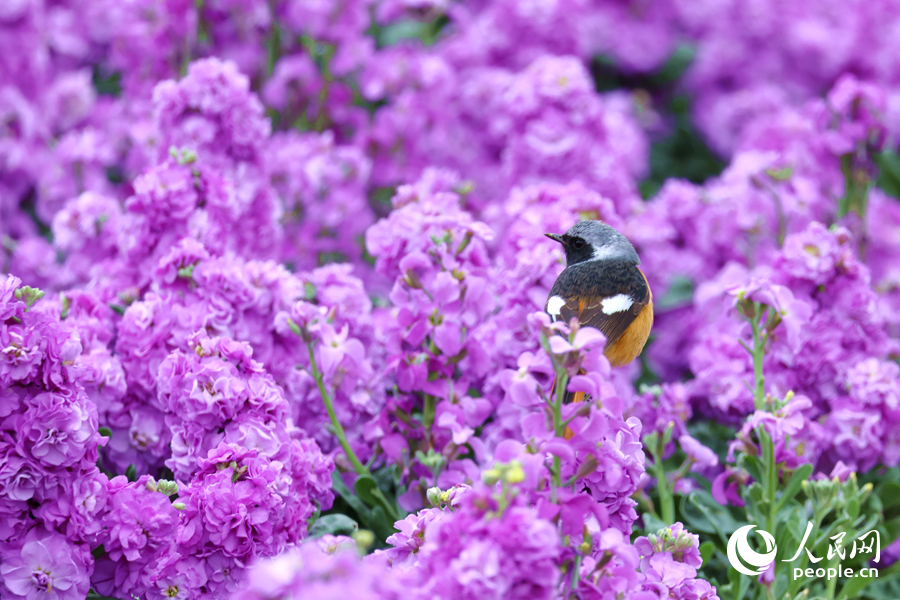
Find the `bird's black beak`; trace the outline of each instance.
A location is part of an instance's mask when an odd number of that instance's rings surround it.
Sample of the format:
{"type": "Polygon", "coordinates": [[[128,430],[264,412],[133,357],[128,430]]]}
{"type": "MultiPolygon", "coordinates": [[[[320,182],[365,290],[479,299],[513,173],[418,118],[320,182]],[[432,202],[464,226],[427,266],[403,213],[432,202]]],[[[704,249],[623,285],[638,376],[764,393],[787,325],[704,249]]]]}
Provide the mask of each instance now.
{"type": "Polygon", "coordinates": [[[566,243],[562,237],[561,235],[550,233],[545,233],[545,236],[555,241],[564,245],[566,245],[566,243]]]}

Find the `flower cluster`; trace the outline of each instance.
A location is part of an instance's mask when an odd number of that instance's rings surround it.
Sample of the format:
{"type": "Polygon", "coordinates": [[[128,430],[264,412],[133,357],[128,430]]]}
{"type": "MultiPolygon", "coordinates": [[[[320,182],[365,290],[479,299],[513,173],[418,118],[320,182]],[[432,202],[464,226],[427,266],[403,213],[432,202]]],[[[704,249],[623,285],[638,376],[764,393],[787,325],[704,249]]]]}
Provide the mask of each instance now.
{"type": "MultiPolygon", "coordinates": [[[[900,14],[888,3],[699,3],[682,0],[318,0],[170,0],[6,2],[0,15],[0,597],[267,598],[354,596],[369,598],[716,599],[718,585],[737,597],[740,583],[721,581],[721,560],[701,561],[701,539],[715,547],[739,519],[793,536],[784,517],[812,512],[816,527],[849,528],[866,509],[883,535],[900,529],[886,503],[864,502],[900,483],[900,202],[895,31],[900,14]],[[580,219],[603,220],[635,243],[658,315],[644,357],[614,370],[604,356],[605,334],[576,320],[555,323],[543,310],[553,282],[566,265],[561,247],[542,234],[564,232],[580,219]],[[714,163],[726,159],[721,172],[695,174],[692,161],[714,163]]],[[[770,572],[761,581],[770,597],[786,586],[770,572]]]]}
{"type": "Polygon", "coordinates": [[[31,597],[42,589],[56,588],[73,597],[86,595],[93,566],[91,551],[97,545],[105,527],[100,518],[107,502],[107,481],[97,467],[98,447],[107,441],[99,433],[97,406],[86,393],[78,360],[84,350],[77,328],[60,321],[59,304],[46,298],[41,290],[23,285],[16,276],[6,276],[0,286],[0,464],[0,569],[3,594],[31,597]]]}

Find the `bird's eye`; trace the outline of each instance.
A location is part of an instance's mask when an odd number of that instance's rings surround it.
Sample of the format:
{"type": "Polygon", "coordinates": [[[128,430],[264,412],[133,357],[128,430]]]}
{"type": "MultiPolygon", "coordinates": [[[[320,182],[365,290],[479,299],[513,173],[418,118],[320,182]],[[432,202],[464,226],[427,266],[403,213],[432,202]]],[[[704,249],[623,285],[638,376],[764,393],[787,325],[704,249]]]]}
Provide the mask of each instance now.
{"type": "Polygon", "coordinates": [[[572,243],[573,248],[577,249],[581,249],[585,246],[585,242],[584,240],[579,238],[580,239],[575,239],[572,243]]]}

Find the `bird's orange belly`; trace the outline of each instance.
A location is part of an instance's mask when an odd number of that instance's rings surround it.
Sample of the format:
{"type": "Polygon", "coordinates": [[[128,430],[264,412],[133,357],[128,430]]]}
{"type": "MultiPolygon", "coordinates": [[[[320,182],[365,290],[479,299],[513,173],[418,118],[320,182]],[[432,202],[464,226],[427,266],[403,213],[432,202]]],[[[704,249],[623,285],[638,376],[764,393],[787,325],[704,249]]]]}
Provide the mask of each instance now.
{"type": "Polygon", "coordinates": [[[641,353],[647,340],[652,327],[654,315],[652,299],[621,336],[616,341],[605,348],[604,353],[612,366],[617,367],[630,363],[641,353]]]}

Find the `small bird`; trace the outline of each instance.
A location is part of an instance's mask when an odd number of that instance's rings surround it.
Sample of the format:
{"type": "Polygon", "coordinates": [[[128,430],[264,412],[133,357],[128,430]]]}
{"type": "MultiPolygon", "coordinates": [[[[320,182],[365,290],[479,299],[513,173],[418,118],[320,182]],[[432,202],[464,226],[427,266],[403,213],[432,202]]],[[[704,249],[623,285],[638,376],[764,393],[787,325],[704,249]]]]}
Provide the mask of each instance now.
{"type": "MultiPolygon", "coordinates": [[[[648,338],[653,322],[652,294],[647,279],[639,267],[640,260],[632,244],[614,228],[600,221],[584,220],[577,223],[562,235],[547,233],[546,236],[562,244],[565,252],[567,265],[552,287],[545,309],[554,321],[560,319],[567,323],[576,315],[580,324],[594,327],[602,331],[607,338],[604,353],[613,367],[625,365],[633,361],[641,352],[648,338]]],[[[566,396],[569,402],[575,395],[570,393],[566,396]]],[[[584,394],[580,394],[574,401],[579,401],[584,394]]]]}

